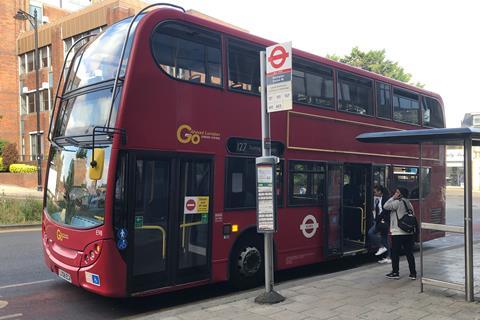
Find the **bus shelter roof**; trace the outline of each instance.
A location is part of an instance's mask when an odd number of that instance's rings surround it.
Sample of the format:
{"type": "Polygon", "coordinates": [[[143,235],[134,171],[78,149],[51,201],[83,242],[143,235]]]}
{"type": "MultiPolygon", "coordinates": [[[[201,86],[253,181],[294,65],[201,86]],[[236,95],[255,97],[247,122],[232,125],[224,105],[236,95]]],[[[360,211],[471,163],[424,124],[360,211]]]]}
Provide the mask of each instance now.
{"type": "Polygon", "coordinates": [[[356,139],[361,142],[370,143],[382,143],[405,144],[432,143],[446,145],[456,145],[460,144],[463,145],[464,140],[472,139],[472,146],[480,146],[480,128],[461,127],[463,128],[445,128],[427,129],[415,130],[391,131],[368,133],[364,133],[357,136],[356,139]]]}

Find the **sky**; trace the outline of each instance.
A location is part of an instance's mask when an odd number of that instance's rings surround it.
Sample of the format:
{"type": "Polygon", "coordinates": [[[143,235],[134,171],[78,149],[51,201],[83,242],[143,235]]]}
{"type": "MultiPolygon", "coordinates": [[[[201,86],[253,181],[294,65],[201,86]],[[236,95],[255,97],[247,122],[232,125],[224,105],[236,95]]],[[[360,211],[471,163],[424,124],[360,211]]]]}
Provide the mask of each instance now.
{"type": "MultiPolygon", "coordinates": [[[[293,1],[251,0],[234,1],[222,0],[179,0],[171,2],[187,9],[193,9],[248,30],[255,35],[281,43],[289,41],[293,41],[293,47],[321,56],[329,54],[345,55],[349,53],[353,47],[357,46],[364,51],[385,49],[387,58],[396,62],[413,76],[411,82],[419,82],[425,84],[425,89],[441,94],[445,107],[447,127],[459,127],[466,112],[480,112],[480,99],[469,99],[479,90],[480,62],[480,2],[473,0],[446,1],[418,0],[318,0],[314,1],[298,0],[293,1]]],[[[89,0],[69,0],[79,2],[89,0]]]]}

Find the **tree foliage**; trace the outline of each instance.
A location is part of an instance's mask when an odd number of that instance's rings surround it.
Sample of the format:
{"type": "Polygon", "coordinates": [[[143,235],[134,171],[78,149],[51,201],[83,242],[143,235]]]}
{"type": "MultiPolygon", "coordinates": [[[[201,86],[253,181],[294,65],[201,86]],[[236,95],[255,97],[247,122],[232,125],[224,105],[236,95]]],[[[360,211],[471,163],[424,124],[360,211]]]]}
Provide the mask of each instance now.
{"type": "Polygon", "coordinates": [[[2,157],[3,155],[3,166],[7,168],[7,170],[9,169],[10,165],[15,163],[18,161],[19,157],[18,152],[16,146],[16,144],[8,143],[4,146],[2,157]]]}
{"type": "MultiPolygon", "coordinates": [[[[379,50],[371,50],[367,52],[361,51],[358,47],[354,47],[349,54],[342,57],[334,54],[326,56],[330,59],[337,61],[385,76],[394,79],[407,83],[411,80],[412,76],[411,74],[406,72],[399,64],[386,58],[385,49],[379,50]]],[[[418,87],[423,88],[425,85],[418,82],[414,84],[418,87]]]]}

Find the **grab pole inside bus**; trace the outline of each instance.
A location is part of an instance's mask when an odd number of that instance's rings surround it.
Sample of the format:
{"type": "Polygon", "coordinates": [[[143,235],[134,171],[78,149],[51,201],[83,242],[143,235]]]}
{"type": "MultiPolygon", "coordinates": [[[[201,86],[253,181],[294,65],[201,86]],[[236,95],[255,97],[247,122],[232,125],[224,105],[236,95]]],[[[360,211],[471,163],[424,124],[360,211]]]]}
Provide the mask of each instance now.
{"type": "MultiPolygon", "coordinates": [[[[255,298],[255,303],[266,304],[272,304],[281,302],[285,300],[283,296],[274,291],[274,275],[273,252],[273,232],[264,232],[264,246],[265,280],[265,292],[255,298]]],[[[262,159],[271,158],[270,117],[267,111],[266,96],[266,51],[260,51],[261,99],[261,117],[262,139],[262,159]]],[[[277,197],[275,191],[273,194],[273,198],[277,197]]],[[[275,164],[273,164],[273,172],[275,172],[275,164]]],[[[277,204],[274,200],[273,205],[277,204]]],[[[275,207],[273,211],[277,211],[275,207]]]]}

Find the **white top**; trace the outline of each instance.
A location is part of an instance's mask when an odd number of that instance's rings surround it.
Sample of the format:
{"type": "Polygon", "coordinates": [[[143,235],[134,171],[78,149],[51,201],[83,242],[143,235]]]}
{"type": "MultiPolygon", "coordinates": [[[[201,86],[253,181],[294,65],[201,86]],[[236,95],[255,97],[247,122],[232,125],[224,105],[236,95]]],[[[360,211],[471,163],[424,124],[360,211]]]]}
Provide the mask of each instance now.
{"type": "Polygon", "coordinates": [[[400,220],[407,212],[406,208],[402,203],[403,200],[407,206],[413,211],[413,207],[409,200],[404,198],[403,197],[401,201],[392,197],[384,204],[383,209],[391,211],[390,216],[390,231],[392,235],[408,235],[414,233],[408,233],[402,230],[398,227],[397,214],[400,220]]]}

